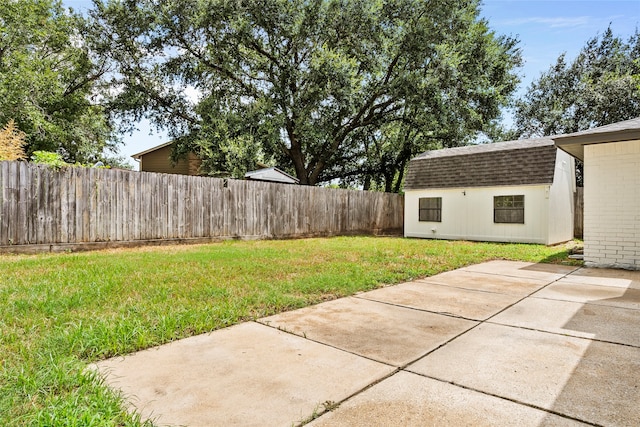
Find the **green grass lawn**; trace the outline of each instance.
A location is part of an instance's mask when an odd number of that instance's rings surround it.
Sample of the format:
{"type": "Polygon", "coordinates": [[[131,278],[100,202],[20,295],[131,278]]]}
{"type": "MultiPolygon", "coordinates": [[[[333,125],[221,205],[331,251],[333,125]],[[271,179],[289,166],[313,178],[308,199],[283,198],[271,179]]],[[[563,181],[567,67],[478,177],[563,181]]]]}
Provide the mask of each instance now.
{"type": "Polygon", "coordinates": [[[474,243],[393,238],[343,237],[337,238],[276,241],[237,241],[195,246],[176,246],[75,253],[0,257],[0,425],[56,425],[75,426],[104,425],[140,425],[139,420],[124,411],[122,401],[84,369],[89,362],[127,353],[260,317],[379,287],[425,276],[492,259],[505,259],[541,262],[569,263],[565,248],[531,245],[474,243]]]}

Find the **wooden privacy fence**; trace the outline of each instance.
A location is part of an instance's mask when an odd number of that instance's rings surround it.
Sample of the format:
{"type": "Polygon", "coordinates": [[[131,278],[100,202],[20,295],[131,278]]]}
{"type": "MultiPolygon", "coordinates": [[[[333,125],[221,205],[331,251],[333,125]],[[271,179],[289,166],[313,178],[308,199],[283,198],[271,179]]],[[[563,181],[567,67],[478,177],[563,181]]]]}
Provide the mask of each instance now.
{"type": "Polygon", "coordinates": [[[332,189],[261,182],[115,170],[69,167],[56,170],[42,165],[0,161],[0,246],[18,245],[73,244],[92,242],[118,242],[166,239],[217,238],[276,238],[356,234],[397,234],[403,231],[403,195],[332,189]]]}
{"type": "Polygon", "coordinates": [[[584,210],[584,187],[577,187],[574,196],[574,237],[582,239],[583,238],[584,210]]]}

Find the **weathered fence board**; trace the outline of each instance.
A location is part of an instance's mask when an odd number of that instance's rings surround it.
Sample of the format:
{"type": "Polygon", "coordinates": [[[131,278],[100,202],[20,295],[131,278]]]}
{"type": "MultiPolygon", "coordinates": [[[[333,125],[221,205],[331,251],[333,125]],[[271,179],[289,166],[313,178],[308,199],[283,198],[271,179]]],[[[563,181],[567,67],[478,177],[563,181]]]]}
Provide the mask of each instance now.
{"type": "Polygon", "coordinates": [[[296,237],[365,233],[374,234],[388,234],[401,233],[403,225],[403,197],[395,194],[342,190],[259,182],[102,169],[66,168],[57,170],[25,162],[0,162],[0,246],[132,241],[166,239],[210,238],[263,238],[296,237]]]}
{"type": "Polygon", "coordinates": [[[575,201],[574,206],[575,206],[574,213],[574,237],[582,239],[584,232],[583,228],[584,222],[584,187],[577,187],[576,190],[574,200],[575,201]]]}

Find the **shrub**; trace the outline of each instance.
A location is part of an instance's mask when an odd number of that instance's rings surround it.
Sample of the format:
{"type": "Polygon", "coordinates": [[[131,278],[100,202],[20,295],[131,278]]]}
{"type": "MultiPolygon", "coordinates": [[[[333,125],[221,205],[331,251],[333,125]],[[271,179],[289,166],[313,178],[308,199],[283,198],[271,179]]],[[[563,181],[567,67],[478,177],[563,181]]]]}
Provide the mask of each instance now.
{"type": "Polygon", "coordinates": [[[5,160],[21,160],[26,158],[24,150],[26,134],[17,128],[13,119],[11,119],[0,131],[0,161],[5,160]]]}
{"type": "Polygon", "coordinates": [[[52,152],[42,151],[35,151],[32,156],[31,159],[33,163],[44,164],[50,166],[54,168],[59,169],[65,166],[69,166],[69,164],[65,162],[60,154],[52,152]]]}

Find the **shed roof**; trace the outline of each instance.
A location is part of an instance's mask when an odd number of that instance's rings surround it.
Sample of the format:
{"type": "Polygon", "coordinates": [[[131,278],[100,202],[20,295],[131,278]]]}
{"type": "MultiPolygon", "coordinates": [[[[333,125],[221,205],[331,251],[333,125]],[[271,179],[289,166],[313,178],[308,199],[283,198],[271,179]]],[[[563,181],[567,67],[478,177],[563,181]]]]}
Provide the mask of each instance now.
{"type": "Polygon", "coordinates": [[[570,134],[555,136],[553,139],[559,148],[579,159],[584,161],[584,145],[623,141],[640,139],[640,117],[611,124],[570,134]]]}
{"type": "Polygon", "coordinates": [[[245,175],[245,179],[273,182],[292,184],[298,184],[300,180],[275,167],[270,167],[248,172],[245,175]]]}
{"type": "Polygon", "coordinates": [[[430,151],[421,154],[410,161],[404,189],[444,188],[544,184],[549,184],[553,182],[556,154],[556,148],[551,138],[538,138],[487,144],[483,144],[430,151]]]}

